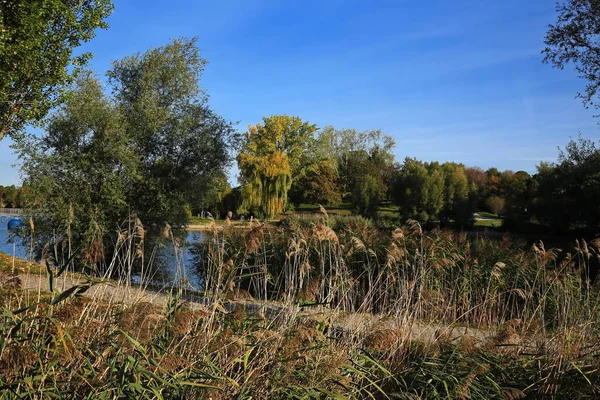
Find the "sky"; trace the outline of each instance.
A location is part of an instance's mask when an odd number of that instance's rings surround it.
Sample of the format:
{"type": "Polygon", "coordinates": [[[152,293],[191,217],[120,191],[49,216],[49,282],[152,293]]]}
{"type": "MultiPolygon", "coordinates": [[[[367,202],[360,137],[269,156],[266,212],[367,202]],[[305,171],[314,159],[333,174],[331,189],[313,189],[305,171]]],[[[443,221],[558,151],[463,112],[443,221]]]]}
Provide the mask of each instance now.
{"type": "MultiPolygon", "coordinates": [[[[339,128],[380,129],[396,140],[396,160],[412,157],[426,161],[457,161],[467,165],[534,172],[540,161],[556,161],[558,149],[580,133],[587,138],[600,140],[599,120],[574,97],[586,84],[572,69],[558,70],[542,62],[543,38],[549,24],[556,20],[555,0],[470,0],[440,1],[370,0],[237,0],[203,1],[181,0],[115,1],[115,10],[108,20],[110,27],[80,49],[95,53],[89,67],[103,77],[113,60],[165,44],[177,36],[197,37],[202,56],[209,62],[200,82],[209,95],[209,103],[216,112],[237,124],[240,133],[264,116],[283,114],[298,116],[321,127],[331,125],[339,128]]],[[[0,140],[0,185],[20,184],[18,161],[10,147],[10,140],[0,140]]],[[[234,169],[231,174],[234,183],[236,173],[234,169]]]]}

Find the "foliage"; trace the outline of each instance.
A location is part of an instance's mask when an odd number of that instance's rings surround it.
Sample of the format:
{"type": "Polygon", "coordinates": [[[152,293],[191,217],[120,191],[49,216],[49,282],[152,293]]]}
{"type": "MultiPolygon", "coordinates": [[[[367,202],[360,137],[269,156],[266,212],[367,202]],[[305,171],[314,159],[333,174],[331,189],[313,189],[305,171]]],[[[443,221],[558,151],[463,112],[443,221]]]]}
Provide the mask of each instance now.
{"type": "Polygon", "coordinates": [[[333,206],[341,204],[342,200],[341,189],[338,183],[338,176],[336,170],[326,161],[322,161],[308,168],[306,172],[296,180],[291,187],[289,194],[290,200],[297,206],[303,203],[328,205],[333,206]]]}
{"type": "Polygon", "coordinates": [[[31,206],[31,196],[30,189],[25,185],[18,187],[13,186],[15,185],[7,186],[0,186],[0,208],[23,208],[31,206]]]}
{"type": "Polygon", "coordinates": [[[442,221],[448,222],[452,220],[458,225],[464,225],[469,223],[472,218],[473,211],[472,202],[469,201],[469,192],[468,181],[463,166],[455,163],[447,162],[441,165],[444,178],[444,203],[440,215],[442,221]]]}
{"type": "Polygon", "coordinates": [[[587,83],[585,93],[578,94],[586,106],[590,105],[597,107],[597,95],[600,84],[600,72],[597,67],[600,63],[600,52],[598,45],[600,26],[600,3],[596,0],[566,0],[556,5],[558,16],[556,23],[550,25],[545,37],[544,62],[550,63],[557,68],[562,69],[570,63],[574,64],[574,68],[587,83]]]}
{"type": "MultiPolygon", "coordinates": [[[[48,120],[45,135],[39,138],[31,137],[21,144],[20,151],[24,160],[22,168],[36,201],[40,205],[36,209],[36,234],[44,243],[51,241],[56,231],[67,234],[74,245],[85,244],[88,248],[101,232],[115,229],[113,224],[123,219],[128,210],[127,180],[135,170],[135,155],[127,145],[125,136],[121,134],[122,121],[115,107],[105,95],[99,82],[90,74],[83,74],[79,78],[74,89],[61,109],[48,120]]],[[[91,259],[98,259],[95,254],[91,259]]]]}
{"type": "Polygon", "coordinates": [[[80,245],[96,254],[89,259],[99,261],[114,242],[118,224],[133,212],[148,225],[184,225],[189,217],[188,202],[198,198],[196,193],[205,191],[223,172],[229,161],[228,142],[233,134],[232,126],[209,109],[198,82],[204,64],[195,45],[195,40],[179,39],[165,46],[115,62],[109,75],[114,95],[107,96],[97,79],[89,73],[81,75],[62,108],[48,119],[45,134],[40,138],[33,136],[19,145],[25,176],[39,205],[36,209],[36,234],[40,240],[65,233],[75,248],[80,245]]]}
{"type": "Polygon", "coordinates": [[[263,117],[263,124],[251,125],[244,136],[240,151],[237,157],[244,200],[247,209],[260,211],[266,218],[270,219],[283,211],[286,207],[288,199],[288,192],[294,180],[304,172],[310,162],[309,149],[312,145],[317,127],[296,117],[292,117],[285,115],[263,117]]]}
{"type": "Polygon", "coordinates": [[[387,168],[391,166],[387,161],[387,154],[377,147],[369,151],[361,150],[352,151],[348,153],[344,154],[342,163],[340,165],[340,173],[342,184],[349,192],[352,208],[354,212],[360,215],[372,217],[376,215],[377,208],[380,202],[385,200],[387,192],[387,186],[385,182],[387,168]]]}
{"type": "Polygon", "coordinates": [[[191,187],[198,189],[202,188],[202,190],[191,190],[187,199],[190,205],[192,213],[196,215],[203,211],[209,211],[217,218],[224,216],[230,211],[235,211],[236,208],[226,207],[226,199],[233,190],[229,184],[226,172],[223,170],[216,169],[205,174],[194,178],[194,182],[192,182],[191,187]]]}
{"type": "MultiPolygon", "coordinates": [[[[355,129],[336,129],[330,125],[320,131],[315,148],[318,159],[329,161],[338,172],[340,184],[343,196],[349,195],[354,191],[361,192],[356,186],[365,174],[364,170],[371,170],[378,168],[386,168],[392,164],[393,160],[392,150],[394,146],[393,139],[379,130],[359,131],[355,129]]],[[[374,174],[369,172],[377,181],[384,170],[374,174]]]]}
{"type": "Polygon", "coordinates": [[[469,182],[463,166],[455,163],[448,163],[440,164],[436,162],[424,163],[414,159],[407,158],[404,163],[396,168],[394,184],[392,188],[392,196],[399,207],[401,216],[405,219],[416,219],[422,221],[438,221],[447,222],[452,221],[459,226],[470,223],[474,209],[474,199],[469,190],[469,182]]]}
{"type": "Polygon", "coordinates": [[[600,195],[600,181],[597,176],[600,169],[600,154],[594,142],[579,137],[577,141],[571,140],[560,154],[558,163],[541,163],[538,167],[538,172],[535,179],[537,187],[537,194],[534,200],[532,210],[537,218],[559,230],[564,231],[575,228],[585,227],[589,230],[595,232],[600,225],[600,210],[597,200],[600,195]]]}
{"type": "Polygon", "coordinates": [[[487,199],[486,204],[489,210],[494,214],[498,215],[498,216],[504,212],[505,208],[505,201],[502,197],[496,196],[491,196],[487,199]]]}
{"type": "Polygon", "coordinates": [[[130,56],[116,62],[108,73],[109,81],[113,87],[113,95],[124,118],[124,134],[134,142],[133,148],[138,158],[137,169],[138,178],[132,181],[130,205],[146,223],[159,223],[184,224],[186,219],[183,209],[192,196],[207,189],[215,178],[222,177],[229,162],[228,147],[235,134],[231,124],[216,114],[208,107],[206,94],[200,86],[199,81],[206,62],[200,56],[195,39],[176,39],[168,45],[148,50],[145,54],[130,56]]]}
{"type": "Polygon", "coordinates": [[[406,158],[403,164],[397,167],[397,172],[392,195],[395,202],[400,208],[400,214],[406,218],[411,218],[422,221],[435,220],[442,208],[443,204],[443,177],[440,176],[440,171],[435,170],[427,164],[410,158],[406,158]]]}
{"type": "Polygon", "coordinates": [[[5,1],[0,4],[0,140],[6,135],[16,138],[26,123],[39,120],[54,106],[59,104],[62,91],[91,56],[88,52],[73,58],[74,49],[93,38],[97,28],[108,28],[105,20],[112,11],[112,2],[108,0],[63,1],[59,0],[22,1],[5,1]]]}
{"type": "Polygon", "coordinates": [[[359,131],[355,129],[337,129],[332,126],[325,126],[319,133],[315,147],[315,151],[320,159],[331,160],[336,163],[343,165],[345,156],[353,152],[362,151],[370,153],[376,150],[385,155],[388,162],[393,162],[393,156],[391,152],[395,144],[392,137],[383,133],[381,130],[373,130],[359,131]]]}

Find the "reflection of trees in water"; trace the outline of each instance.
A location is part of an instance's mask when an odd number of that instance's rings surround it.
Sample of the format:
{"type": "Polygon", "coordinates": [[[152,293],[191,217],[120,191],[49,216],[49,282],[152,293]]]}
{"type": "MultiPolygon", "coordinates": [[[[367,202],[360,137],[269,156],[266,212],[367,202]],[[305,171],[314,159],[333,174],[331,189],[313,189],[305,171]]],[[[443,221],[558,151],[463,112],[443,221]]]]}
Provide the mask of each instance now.
{"type": "Polygon", "coordinates": [[[159,286],[182,285],[188,288],[201,289],[202,285],[202,279],[197,267],[196,258],[191,245],[193,243],[201,240],[201,235],[197,233],[188,233],[178,237],[165,239],[155,238],[147,242],[146,249],[146,259],[144,269],[141,264],[137,266],[133,279],[135,283],[148,283],[159,286]]]}
{"type": "Polygon", "coordinates": [[[29,249],[25,246],[20,243],[20,239],[16,236],[14,232],[7,229],[5,224],[0,221],[0,252],[1,252],[21,258],[29,259],[29,249]]]}
{"type": "MultiPolygon", "coordinates": [[[[200,290],[202,286],[201,275],[197,267],[195,255],[190,249],[192,243],[200,241],[203,237],[198,233],[187,233],[177,239],[178,245],[174,246],[173,240],[169,239],[160,240],[156,238],[147,242],[146,246],[143,267],[141,262],[136,263],[133,279],[135,283],[150,283],[161,286],[175,285],[183,281],[189,283],[185,286],[200,290]]],[[[22,244],[15,231],[8,231],[7,226],[8,221],[14,217],[1,216],[0,221],[0,252],[26,259],[29,258],[29,247],[22,244]]]]}

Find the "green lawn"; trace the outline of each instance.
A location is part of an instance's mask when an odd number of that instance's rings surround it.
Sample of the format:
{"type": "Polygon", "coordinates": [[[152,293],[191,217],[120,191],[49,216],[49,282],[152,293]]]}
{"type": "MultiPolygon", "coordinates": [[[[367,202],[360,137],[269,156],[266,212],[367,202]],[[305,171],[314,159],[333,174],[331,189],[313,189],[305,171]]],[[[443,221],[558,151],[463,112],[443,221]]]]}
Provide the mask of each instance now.
{"type": "Polygon", "coordinates": [[[497,228],[502,226],[504,222],[502,219],[490,219],[488,220],[479,220],[475,221],[474,226],[477,227],[497,228]]]}
{"type": "MultiPolygon", "coordinates": [[[[347,215],[351,214],[351,207],[350,203],[344,203],[337,206],[326,206],[324,207],[329,214],[347,215]]],[[[285,213],[288,215],[296,213],[302,213],[313,212],[317,213],[320,212],[319,205],[309,204],[302,204],[293,211],[285,213]]]]}
{"type": "Polygon", "coordinates": [[[489,212],[481,211],[476,212],[483,217],[492,218],[499,218],[499,216],[495,214],[489,212]]]}

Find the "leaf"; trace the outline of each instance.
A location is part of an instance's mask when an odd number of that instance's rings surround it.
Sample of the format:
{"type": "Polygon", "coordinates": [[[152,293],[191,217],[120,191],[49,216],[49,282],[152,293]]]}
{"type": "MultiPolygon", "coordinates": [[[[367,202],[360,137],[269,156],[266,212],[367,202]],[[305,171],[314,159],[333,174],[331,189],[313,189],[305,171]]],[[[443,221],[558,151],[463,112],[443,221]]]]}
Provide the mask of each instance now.
{"type": "Polygon", "coordinates": [[[49,288],[50,293],[53,293],[53,284],[54,282],[52,269],[51,269],[49,260],[47,258],[45,263],[48,280],[49,288]]]}
{"type": "Polygon", "coordinates": [[[91,280],[84,283],[77,284],[66,290],[52,300],[50,304],[55,305],[63,301],[72,295],[80,295],[84,293],[92,286],[96,284],[101,283],[101,281],[93,281],[91,280]]]}
{"type": "Polygon", "coordinates": [[[573,362],[570,362],[570,363],[583,377],[587,382],[590,385],[592,385],[592,383],[588,378],[584,372],[573,362]]]}
{"type": "Polygon", "coordinates": [[[50,304],[55,305],[63,301],[69,297],[73,294],[78,290],[80,286],[76,285],[66,290],[52,300],[50,304]]]}
{"type": "Polygon", "coordinates": [[[222,389],[216,386],[211,385],[203,383],[194,382],[190,381],[180,381],[179,384],[189,386],[200,387],[205,388],[209,388],[218,390],[222,390],[222,389]]]}
{"type": "Polygon", "coordinates": [[[78,254],[81,247],[81,246],[77,248],[69,258],[66,263],[63,264],[58,270],[56,274],[56,276],[57,278],[61,276],[62,274],[67,268],[71,263],[77,254],[78,254]]]}

